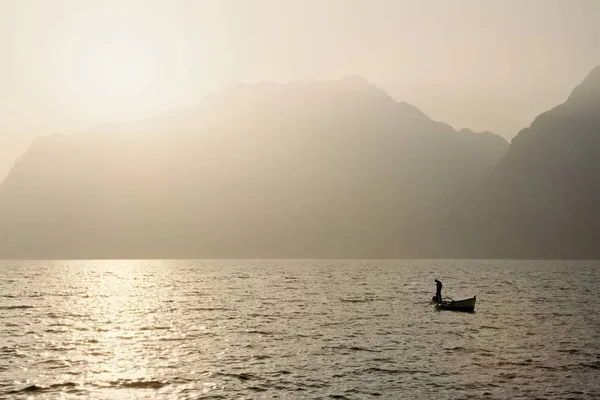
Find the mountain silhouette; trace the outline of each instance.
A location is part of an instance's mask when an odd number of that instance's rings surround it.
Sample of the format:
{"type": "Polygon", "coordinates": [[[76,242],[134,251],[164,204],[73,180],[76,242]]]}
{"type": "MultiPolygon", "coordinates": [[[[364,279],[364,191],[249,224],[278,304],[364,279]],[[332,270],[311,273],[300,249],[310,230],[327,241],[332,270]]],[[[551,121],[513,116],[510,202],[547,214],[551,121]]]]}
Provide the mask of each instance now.
{"type": "Polygon", "coordinates": [[[509,144],[497,135],[456,129],[431,119],[410,104],[398,102],[360,77],[349,77],[335,82],[299,81],[284,85],[270,83],[235,85],[207,97],[198,108],[173,112],[136,123],[100,126],[86,132],[37,138],[0,186],[0,258],[331,258],[428,257],[439,253],[441,236],[440,221],[448,219],[448,210],[466,192],[482,183],[506,152],[509,144]]]}
{"type": "Polygon", "coordinates": [[[453,240],[448,242],[449,249],[460,250],[455,256],[497,258],[600,258],[600,249],[594,239],[600,234],[600,165],[598,157],[600,153],[600,67],[596,67],[572,92],[566,102],[538,116],[529,127],[522,130],[512,141],[509,151],[493,171],[485,184],[478,188],[470,201],[465,201],[460,212],[454,215],[451,223],[453,240]],[[457,233],[459,221],[467,222],[457,233]]]}

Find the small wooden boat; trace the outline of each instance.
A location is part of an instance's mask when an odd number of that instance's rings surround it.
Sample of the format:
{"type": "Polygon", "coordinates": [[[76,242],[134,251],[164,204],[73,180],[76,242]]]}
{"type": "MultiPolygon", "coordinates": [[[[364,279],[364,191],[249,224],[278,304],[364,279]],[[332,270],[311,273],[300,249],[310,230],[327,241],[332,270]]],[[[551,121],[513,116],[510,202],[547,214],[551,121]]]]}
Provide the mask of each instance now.
{"type": "Polygon", "coordinates": [[[468,299],[460,300],[453,300],[447,301],[449,300],[436,301],[435,296],[432,301],[432,302],[437,309],[442,310],[458,311],[467,312],[474,312],[475,305],[476,301],[476,296],[468,299]]]}

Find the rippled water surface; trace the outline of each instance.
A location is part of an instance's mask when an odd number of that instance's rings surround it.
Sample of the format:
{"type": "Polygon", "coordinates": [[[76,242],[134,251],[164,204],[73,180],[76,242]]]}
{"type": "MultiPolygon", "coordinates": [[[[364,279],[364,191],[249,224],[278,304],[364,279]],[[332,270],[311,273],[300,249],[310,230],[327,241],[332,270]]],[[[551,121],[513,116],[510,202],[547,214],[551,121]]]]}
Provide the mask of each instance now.
{"type": "Polygon", "coordinates": [[[83,398],[106,399],[171,398],[179,399],[278,398],[300,399],[419,398],[561,399],[600,398],[600,333],[599,304],[600,262],[533,261],[84,261],[20,262],[0,261],[0,398],[83,398]],[[444,293],[456,299],[478,295],[475,314],[434,310],[427,302],[435,292],[434,277],[444,281],[444,293]]]}

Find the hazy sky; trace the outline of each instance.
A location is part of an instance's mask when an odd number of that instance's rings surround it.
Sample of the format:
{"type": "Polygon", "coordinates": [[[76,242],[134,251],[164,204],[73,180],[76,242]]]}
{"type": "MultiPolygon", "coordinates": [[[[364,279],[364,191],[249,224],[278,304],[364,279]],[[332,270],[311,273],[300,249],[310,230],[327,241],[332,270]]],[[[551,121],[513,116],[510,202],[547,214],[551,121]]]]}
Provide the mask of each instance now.
{"type": "Polygon", "coordinates": [[[511,138],[541,112],[565,100],[571,90],[600,60],[600,1],[594,0],[363,0],[205,0],[101,0],[0,0],[0,134],[36,134],[83,129],[97,122],[140,118],[162,109],[193,105],[208,91],[233,81],[252,82],[266,80],[284,82],[298,78],[334,79],[357,74],[386,89],[394,98],[415,104],[434,119],[445,121],[457,128],[467,127],[477,130],[490,130],[511,138]]]}

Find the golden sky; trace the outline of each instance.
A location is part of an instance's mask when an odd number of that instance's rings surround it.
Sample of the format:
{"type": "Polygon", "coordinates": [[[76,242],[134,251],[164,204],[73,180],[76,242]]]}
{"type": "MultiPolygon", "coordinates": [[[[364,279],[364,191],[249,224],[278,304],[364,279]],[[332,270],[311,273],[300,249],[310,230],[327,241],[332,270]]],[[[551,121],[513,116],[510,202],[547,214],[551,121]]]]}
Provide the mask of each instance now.
{"type": "Polygon", "coordinates": [[[531,122],[537,114],[565,100],[571,90],[600,60],[600,1],[592,0],[290,0],[101,0],[0,0],[0,134],[41,134],[84,129],[96,123],[143,118],[161,110],[190,106],[198,102],[206,93],[230,82],[287,81],[295,79],[337,79],[347,75],[360,75],[387,90],[396,99],[411,102],[433,118],[457,127],[493,131],[510,138],[531,122]]]}

